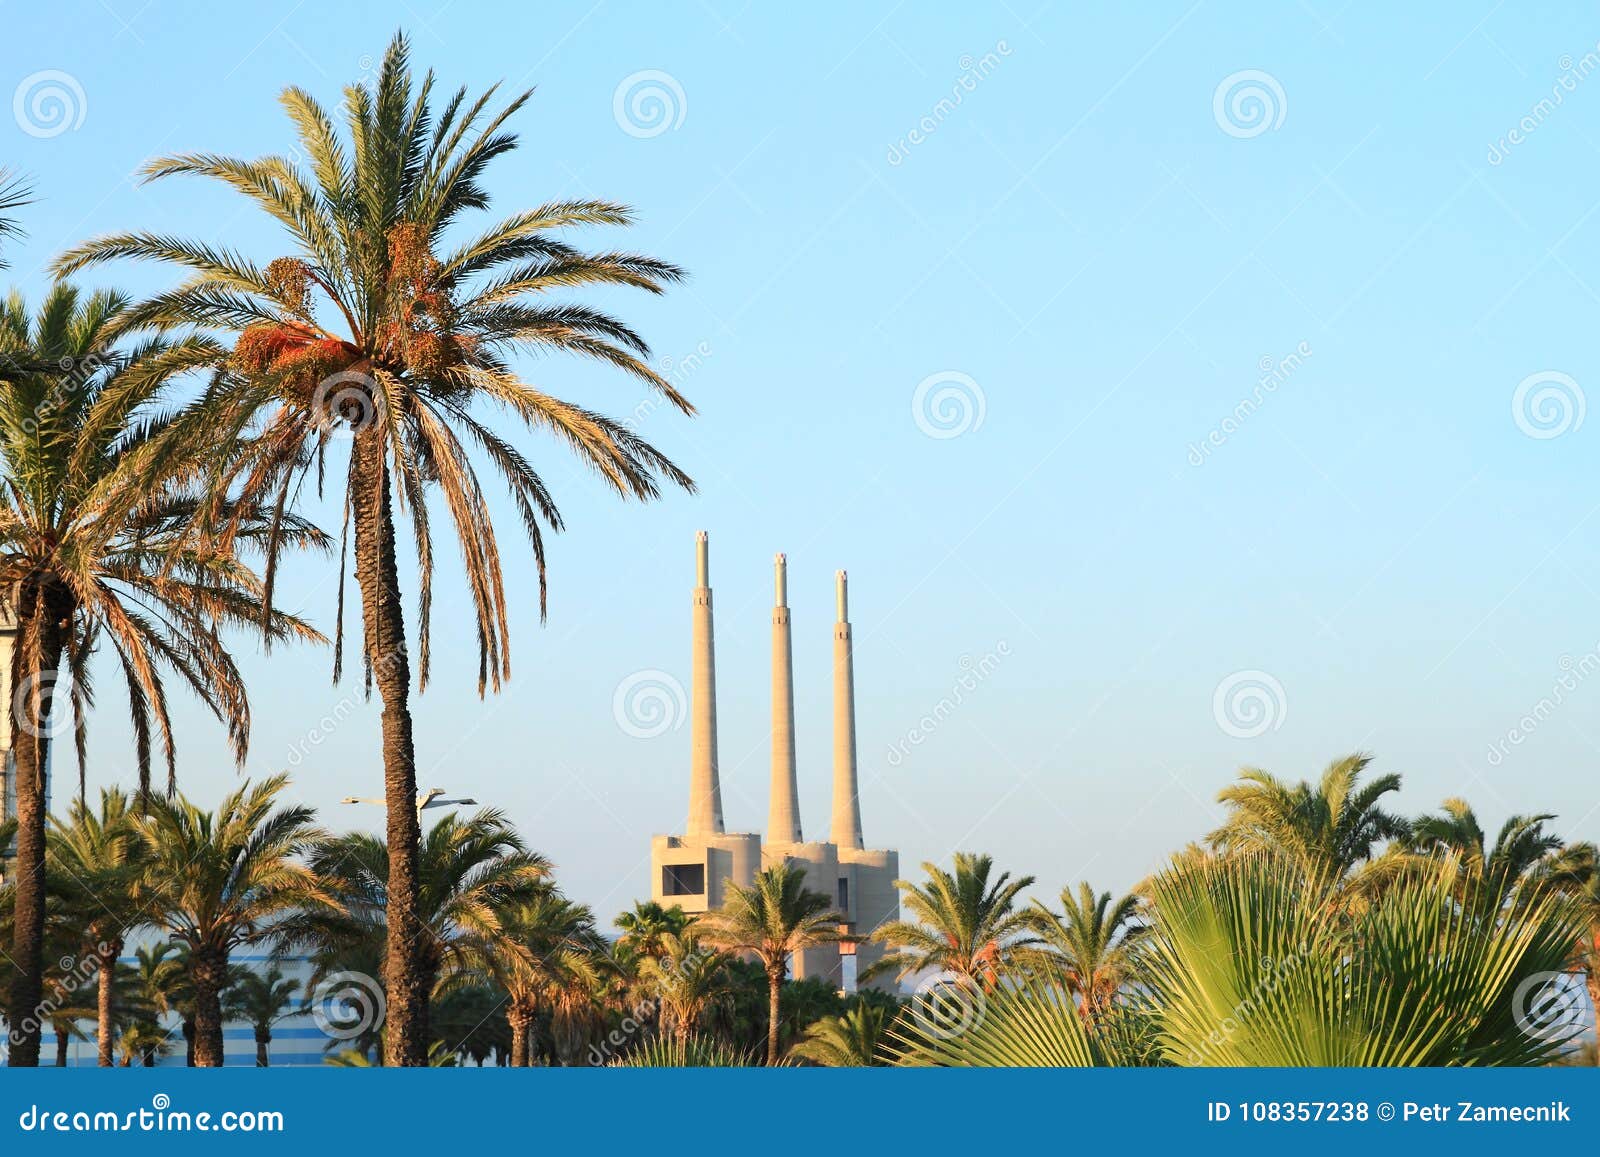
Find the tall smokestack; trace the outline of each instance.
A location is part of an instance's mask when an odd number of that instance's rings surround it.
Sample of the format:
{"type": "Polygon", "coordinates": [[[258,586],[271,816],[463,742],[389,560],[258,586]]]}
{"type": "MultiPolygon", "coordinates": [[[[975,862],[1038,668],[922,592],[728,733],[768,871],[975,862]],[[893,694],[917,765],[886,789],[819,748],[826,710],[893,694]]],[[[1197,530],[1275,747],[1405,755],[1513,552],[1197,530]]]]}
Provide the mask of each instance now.
{"type": "Polygon", "coordinates": [[[831,841],[840,848],[861,849],[863,844],[858,794],[852,641],[848,613],[846,572],[840,569],[836,574],[837,618],[834,628],[834,739],[831,841]]]}
{"type": "Polygon", "coordinates": [[[691,771],[690,802],[686,833],[689,837],[724,833],[717,754],[716,699],[712,594],[709,584],[708,538],[705,531],[697,532],[697,584],[693,594],[691,707],[691,771]]]}
{"type": "Polygon", "coordinates": [[[801,843],[802,839],[797,783],[790,611],[787,605],[786,556],[780,552],[775,558],[775,600],[772,623],[772,743],[768,838],[772,843],[801,843]]]}

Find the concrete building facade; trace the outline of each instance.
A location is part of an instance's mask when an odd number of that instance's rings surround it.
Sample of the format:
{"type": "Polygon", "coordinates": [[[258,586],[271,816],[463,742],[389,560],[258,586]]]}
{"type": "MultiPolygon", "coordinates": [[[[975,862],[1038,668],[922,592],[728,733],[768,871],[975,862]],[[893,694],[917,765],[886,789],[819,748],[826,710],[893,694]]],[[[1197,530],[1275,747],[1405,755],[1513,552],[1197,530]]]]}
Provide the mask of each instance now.
{"type": "MultiPolygon", "coordinates": [[[[822,946],[797,954],[790,967],[795,979],[813,977],[847,988],[851,977],[882,956],[882,947],[863,942],[879,924],[899,918],[897,851],[867,849],[863,842],[856,754],[853,654],[845,571],[836,573],[837,615],[833,628],[833,780],[831,838],[826,842],[804,840],[798,797],[791,625],[787,596],[787,563],[782,553],[775,559],[775,595],[772,616],[772,743],[769,812],[765,842],[759,833],[729,833],[724,828],[717,760],[715,658],[708,535],[697,535],[697,580],[692,599],[690,799],[685,833],[652,837],[652,900],[694,914],[721,906],[729,883],[748,887],[761,869],[785,862],[803,871],[808,889],[827,895],[844,918],[842,944],[822,946]],[[846,968],[846,959],[854,956],[856,968],[846,968]]],[[[881,977],[871,983],[892,989],[892,978],[881,977]]]]}

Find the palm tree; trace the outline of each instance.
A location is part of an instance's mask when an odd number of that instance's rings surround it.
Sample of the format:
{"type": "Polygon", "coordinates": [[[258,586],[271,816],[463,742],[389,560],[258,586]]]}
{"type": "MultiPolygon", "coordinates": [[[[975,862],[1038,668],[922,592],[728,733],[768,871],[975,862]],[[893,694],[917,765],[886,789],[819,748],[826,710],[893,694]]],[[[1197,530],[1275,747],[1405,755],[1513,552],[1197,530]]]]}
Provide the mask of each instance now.
{"type": "MultiPolygon", "coordinates": [[[[171,781],[175,764],[164,670],[192,688],[206,707],[226,724],[237,760],[246,758],[249,712],[242,679],[218,633],[218,626],[263,624],[269,637],[321,638],[298,618],[267,609],[264,585],[235,557],[233,544],[194,532],[193,459],[174,446],[162,456],[152,453],[153,404],[173,376],[216,356],[216,344],[200,338],[152,339],[119,351],[112,339],[127,315],[127,298],[105,291],[84,297],[65,284],[52,287],[35,319],[17,294],[0,307],[0,357],[30,359],[46,366],[6,373],[0,395],[0,611],[13,619],[17,633],[11,661],[12,749],[18,830],[16,846],[17,903],[10,1005],[12,1023],[22,1023],[40,998],[47,823],[44,802],[49,742],[71,706],[82,784],[88,655],[107,638],[126,679],[142,792],[148,793],[151,734],[159,730],[171,781]]],[[[277,521],[254,503],[223,500],[249,543],[277,521]]],[[[39,1038],[35,1031],[19,1034],[10,1054],[11,1065],[37,1065],[39,1038]]],[[[287,541],[320,543],[320,533],[295,518],[287,541]]]]}
{"type": "Polygon", "coordinates": [[[639,980],[652,994],[658,1006],[661,1028],[683,1045],[694,1035],[707,1011],[730,995],[729,966],[735,958],[698,941],[696,925],[681,933],[662,934],[660,953],[639,959],[639,980]]]}
{"type": "Polygon", "coordinates": [[[188,948],[188,971],[195,1002],[195,1064],[204,1068],[223,1064],[221,991],[227,983],[230,954],[241,946],[270,942],[279,935],[274,923],[292,912],[329,907],[332,902],[318,876],[298,858],[313,849],[324,836],[313,822],[314,810],[300,805],[277,806],[288,776],[278,774],[253,785],[247,782],[225,799],[215,813],[203,811],[181,795],[173,799],[153,798],[142,831],[148,846],[151,921],[188,948]]]}
{"type": "Polygon", "coordinates": [[[1020,893],[1035,882],[1031,875],[1012,880],[1007,871],[991,881],[994,865],[989,855],[957,852],[950,872],[928,861],[922,865],[929,878],[926,886],[895,881],[914,919],[894,921],[879,927],[871,937],[892,949],[866,972],[868,976],[894,969],[900,979],[930,969],[952,974],[954,982],[992,987],[1004,971],[1035,958],[1040,940],[1034,933],[1035,915],[1017,907],[1020,893]]]}
{"type": "Polygon", "coordinates": [[[1080,884],[1076,897],[1069,887],[1061,892],[1062,915],[1054,914],[1041,902],[1035,902],[1036,926],[1045,945],[1053,955],[1050,965],[1059,970],[1064,983],[1077,999],[1079,1011],[1086,1021],[1105,1011],[1136,971],[1139,946],[1149,928],[1140,918],[1138,897],[1130,894],[1114,901],[1111,892],[1096,894],[1087,882],[1080,884]]]}
{"type": "Polygon", "coordinates": [[[265,972],[238,965],[230,967],[227,986],[222,995],[222,1010],[225,1018],[247,1022],[252,1026],[256,1045],[256,1067],[268,1067],[273,1025],[294,1011],[293,999],[301,984],[297,979],[285,977],[277,963],[273,961],[265,972]]]}
{"type": "Polygon", "coordinates": [[[611,1062],[612,1067],[674,1068],[709,1067],[745,1067],[753,1063],[753,1057],[734,1046],[725,1043],[714,1037],[696,1036],[657,1037],[643,1041],[623,1056],[611,1062]]]}
{"type": "Polygon", "coordinates": [[[748,888],[731,883],[723,907],[701,915],[695,922],[696,935],[710,946],[727,951],[752,953],[763,966],[768,985],[767,1065],[779,1064],[780,996],[791,955],[810,947],[839,941],[838,926],[845,918],[834,910],[829,896],[805,889],[805,874],[785,862],[763,870],[748,888]]]}
{"type": "Polygon", "coordinates": [[[1075,1068],[1125,1066],[1138,1063],[1140,1051],[1129,1032],[1107,1031],[1107,1025],[1097,1025],[1093,1032],[1077,1010],[1075,998],[1059,978],[1039,974],[1022,977],[1016,984],[1002,984],[986,992],[977,989],[972,995],[982,1003],[962,1023],[962,1032],[947,1031],[914,1011],[889,1027],[883,1048],[896,1067],[1052,1067],[1075,1068]]]}
{"type": "MultiPolygon", "coordinates": [[[[30,204],[32,200],[32,190],[26,179],[9,169],[0,168],[0,243],[21,237],[23,231],[13,214],[16,210],[30,204]]],[[[0,269],[8,268],[8,262],[0,255],[0,269]]]]}
{"type": "Polygon", "coordinates": [[[512,1033],[510,1062],[513,1067],[525,1067],[530,1063],[529,1030],[541,1005],[548,1005],[553,1014],[570,1016],[589,1003],[588,983],[595,978],[598,935],[591,909],[564,897],[553,886],[544,885],[528,897],[503,906],[498,914],[502,934],[517,950],[490,953],[491,972],[508,994],[506,1013],[512,1033]]]}
{"type": "Polygon", "coordinates": [[[1242,770],[1236,783],[1220,791],[1218,799],[1231,809],[1224,823],[1207,838],[1212,845],[1227,852],[1285,850],[1305,864],[1315,879],[1334,885],[1344,884],[1360,866],[1372,864],[1385,841],[1403,842],[1410,831],[1406,820],[1381,809],[1382,797],[1400,789],[1400,776],[1387,773],[1362,786],[1360,780],[1372,758],[1358,753],[1333,762],[1324,771],[1316,787],[1303,781],[1293,785],[1255,767],[1242,770]]]}
{"type": "MultiPolygon", "coordinates": [[[[449,812],[424,835],[418,860],[418,907],[422,941],[414,950],[426,994],[431,1000],[442,982],[462,973],[479,978],[491,974],[505,956],[521,951],[502,925],[502,912],[533,894],[551,872],[547,859],[528,849],[499,809],[485,808],[464,819],[449,812]]],[[[354,831],[325,842],[313,855],[310,864],[338,902],[334,910],[310,911],[288,921],[280,931],[287,942],[309,944],[319,962],[348,959],[352,951],[366,957],[393,958],[387,943],[397,934],[388,887],[392,879],[389,844],[381,837],[354,831]]],[[[386,991],[387,1009],[384,1031],[386,1064],[393,1055],[393,1003],[386,991]]]]}
{"type": "Polygon", "coordinates": [[[1528,1031],[1529,992],[1563,969],[1583,928],[1583,913],[1570,899],[1526,881],[1515,883],[1504,907],[1486,905],[1481,893],[1496,886],[1452,857],[1413,862],[1401,870],[1373,903],[1348,912],[1329,908],[1303,862],[1283,852],[1227,856],[1206,864],[1176,864],[1153,879],[1151,892],[1157,915],[1146,976],[1159,1010],[1162,1050],[1168,1063],[1192,1065],[1283,1066],[1533,1065],[1548,1062],[1566,1046],[1571,1031],[1528,1031]]]}
{"type": "Polygon", "coordinates": [[[884,1064],[880,1054],[887,1038],[887,1028],[894,1016],[883,1007],[859,1000],[847,1013],[838,1017],[826,1017],[813,1023],[802,1040],[790,1050],[789,1058],[827,1067],[865,1067],[884,1064]]]}
{"type": "MultiPolygon", "coordinates": [[[[138,1006],[148,1011],[148,1023],[142,1026],[136,1020],[132,1041],[124,1034],[123,1048],[137,1047],[141,1041],[146,1047],[157,1033],[165,1043],[171,1034],[159,1029],[159,1019],[168,1014],[177,1015],[186,1048],[186,1064],[194,1066],[194,995],[185,948],[171,941],[164,940],[151,945],[138,947],[135,951],[132,986],[138,1006]]],[[[153,1066],[154,1060],[164,1049],[141,1053],[146,1067],[153,1066]]]]}
{"type": "Polygon", "coordinates": [[[1488,846],[1484,830],[1466,800],[1453,797],[1443,801],[1440,815],[1422,817],[1413,823],[1408,845],[1418,854],[1443,854],[1456,856],[1464,868],[1485,883],[1484,899],[1496,907],[1519,881],[1545,867],[1562,848],[1561,838],[1546,830],[1543,824],[1555,818],[1554,814],[1513,815],[1501,826],[1492,847],[1488,846]]]}
{"type": "Polygon", "coordinates": [[[613,284],[659,293],[683,275],[674,265],[628,252],[585,253],[552,234],[577,225],[628,225],[630,210],[604,201],[558,201],[515,214],[454,248],[444,238],[465,211],[489,206],[481,178],[489,163],[518,144],[505,125],[531,93],[486,116],[493,91],[471,101],[461,89],[435,114],[433,73],[414,85],[406,38],[395,36],[372,86],[345,89],[345,141],[328,113],[301,88],[281,94],[310,169],[280,155],[252,161],[199,153],[153,160],[144,171],[151,179],[184,173],[214,178],[243,194],[283,226],[291,253],[260,267],[243,255],[206,244],[143,233],[103,236],[63,256],[63,271],[122,257],[149,258],[182,267],[188,279],[138,309],[137,321],[163,327],[204,326],[236,338],[227,372],[194,408],[190,418],[227,448],[230,436],[254,432],[217,472],[216,494],[238,482],[245,492],[287,502],[309,470],[321,478],[330,438],[352,436],[344,487],[362,607],[364,660],[381,696],[390,871],[387,1047],[392,1063],[419,1065],[425,1061],[428,992],[419,901],[415,761],[409,700],[412,671],[398,581],[395,507],[410,517],[419,557],[419,690],[427,687],[433,555],[429,492],[440,495],[459,544],[479,650],[479,694],[511,674],[500,551],[470,451],[488,460],[509,491],[538,566],[545,608],[545,533],[563,527],[553,496],[524,454],[473,414],[486,408],[509,413],[524,427],[551,432],[624,498],[654,499],[664,483],[693,489],[690,478],[624,424],[523,382],[511,369],[515,354],[561,352],[600,362],[639,379],[684,413],[694,412],[686,399],[647,364],[647,344],[623,322],[591,307],[548,300],[552,292],[613,284]]]}
{"type": "Polygon", "coordinates": [[[61,895],[65,904],[79,914],[88,955],[94,961],[98,991],[96,1010],[98,1065],[109,1068],[114,1062],[117,965],[128,933],[144,922],[139,888],[143,877],[146,845],[141,837],[129,797],[120,789],[102,789],[98,811],[90,809],[80,798],[71,803],[66,822],[56,820],[46,849],[51,888],[61,895]]]}
{"type": "Polygon", "coordinates": [[[670,934],[681,935],[691,920],[679,905],[665,907],[656,901],[637,901],[632,910],[618,914],[613,923],[621,932],[618,942],[639,955],[659,955],[663,935],[670,934]]]}

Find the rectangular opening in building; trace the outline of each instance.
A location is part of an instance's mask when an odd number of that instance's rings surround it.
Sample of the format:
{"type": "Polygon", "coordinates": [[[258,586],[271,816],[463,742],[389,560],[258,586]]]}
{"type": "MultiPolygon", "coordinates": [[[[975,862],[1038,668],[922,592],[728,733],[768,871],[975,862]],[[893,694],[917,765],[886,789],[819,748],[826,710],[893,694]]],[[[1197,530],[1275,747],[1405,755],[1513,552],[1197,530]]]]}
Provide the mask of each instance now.
{"type": "Polygon", "coordinates": [[[840,878],[837,883],[837,907],[842,911],[847,911],[849,907],[849,882],[848,878],[840,878]]]}
{"type": "Polygon", "coordinates": [[[669,896],[686,895],[701,895],[705,893],[705,868],[703,864],[683,864],[679,865],[665,865],[662,869],[662,893],[669,896]]]}

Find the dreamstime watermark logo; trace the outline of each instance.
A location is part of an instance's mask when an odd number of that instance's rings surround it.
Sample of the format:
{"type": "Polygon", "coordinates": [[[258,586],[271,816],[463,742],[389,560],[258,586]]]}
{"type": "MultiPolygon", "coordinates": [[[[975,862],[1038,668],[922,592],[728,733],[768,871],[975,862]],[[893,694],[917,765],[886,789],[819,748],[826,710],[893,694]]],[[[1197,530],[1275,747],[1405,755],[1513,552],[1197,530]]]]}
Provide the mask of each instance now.
{"type": "Polygon", "coordinates": [[[1562,104],[1567,96],[1575,92],[1583,80],[1600,68],[1600,43],[1576,61],[1570,54],[1563,54],[1557,61],[1559,75],[1550,88],[1550,96],[1535,102],[1513,127],[1490,145],[1486,159],[1491,166],[1498,166],[1506,160],[1512,149],[1521,144],[1549,119],[1562,104]]]}
{"type": "Polygon", "coordinates": [[[981,1025],[987,1012],[987,999],[981,985],[971,978],[951,971],[942,971],[919,981],[910,999],[912,1019],[918,1031],[928,1039],[949,1040],[971,1031],[981,1025]]]}
{"type": "Polygon", "coordinates": [[[630,136],[641,139],[652,138],[681,127],[687,115],[687,99],[683,87],[674,76],[662,70],[641,70],[628,75],[618,85],[613,94],[613,116],[618,126],[630,136]]]}
{"type": "Polygon", "coordinates": [[[952,685],[951,690],[898,741],[890,746],[887,757],[890,766],[897,767],[911,754],[911,749],[921,746],[998,668],[1002,660],[1011,654],[1008,642],[1000,639],[994,649],[977,659],[967,654],[961,656],[959,662],[961,673],[952,685]]]}
{"type": "MultiPolygon", "coordinates": [[[[704,365],[713,355],[713,350],[709,342],[701,341],[687,354],[675,358],[670,356],[661,358],[653,367],[656,373],[670,385],[681,393],[685,385],[704,365]]],[[[648,418],[664,405],[671,405],[657,392],[651,392],[628,415],[621,419],[621,424],[636,433],[648,418]]]]}
{"type": "Polygon", "coordinates": [[[911,413],[917,428],[928,437],[940,440],[952,439],[980,429],[986,416],[986,397],[983,390],[971,376],[958,371],[946,370],[927,376],[916,386],[911,399],[911,413]]]}
{"type": "Polygon", "coordinates": [[[1567,702],[1568,697],[1600,669],[1600,642],[1590,651],[1576,658],[1569,654],[1560,655],[1557,665],[1560,671],[1552,683],[1550,693],[1539,700],[1508,729],[1501,738],[1490,744],[1487,750],[1486,761],[1491,767],[1499,767],[1510,754],[1510,748],[1519,747],[1567,702]]]}
{"type": "Polygon", "coordinates": [[[1227,442],[1296,371],[1311,357],[1313,352],[1308,342],[1301,341],[1289,355],[1275,359],[1268,354],[1259,360],[1258,367],[1261,375],[1251,395],[1240,400],[1229,415],[1225,416],[1204,438],[1189,445],[1187,459],[1192,467],[1201,467],[1213,452],[1227,442]]]}
{"type": "Polygon", "coordinates": [[[52,69],[33,73],[23,79],[14,91],[13,112],[16,123],[27,135],[42,139],[52,138],[81,127],[87,114],[87,98],[80,82],[68,72],[52,69]]]}
{"type": "Polygon", "coordinates": [[[687,697],[681,683],[670,673],[655,669],[647,669],[630,674],[618,684],[613,694],[612,711],[614,719],[621,731],[635,738],[650,739],[680,728],[687,714],[687,697]]]}
{"type": "Polygon", "coordinates": [[[1241,139],[1249,139],[1282,126],[1287,114],[1287,99],[1283,87],[1273,75],[1261,70],[1249,69],[1235,72],[1226,77],[1218,84],[1213,97],[1213,114],[1218,127],[1230,136],[1241,139]]]}
{"type": "Polygon", "coordinates": [[[1511,412],[1517,428],[1528,437],[1543,440],[1553,439],[1581,428],[1586,414],[1586,397],[1582,388],[1570,375],[1554,370],[1545,370],[1526,376],[1515,388],[1511,402],[1511,412]]]}
{"type": "Polygon", "coordinates": [[[1257,738],[1270,730],[1277,731],[1286,719],[1288,706],[1284,689],[1280,681],[1269,673],[1258,670],[1242,670],[1229,675],[1218,684],[1213,694],[1212,713],[1217,724],[1226,735],[1241,739],[1257,738]]]}
{"type": "Polygon", "coordinates": [[[1513,1020],[1523,1034],[1533,1039],[1553,1043],[1564,1043],[1578,1036],[1586,1027],[1585,1001],[1581,982],[1569,972],[1536,972],[1518,983],[1511,997],[1513,1020]]]}
{"type": "Polygon", "coordinates": [[[912,149],[924,142],[948,119],[970,94],[998,68],[1001,59],[1010,56],[1013,50],[1005,39],[998,40],[991,51],[976,59],[971,54],[963,54],[958,61],[959,74],[951,88],[950,96],[941,98],[928,113],[922,116],[908,133],[890,145],[886,158],[889,165],[898,166],[908,158],[912,149]]]}
{"type": "Polygon", "coordinates": [[[319,383],[312,395],[311,412],[330,437],[352,439],[360,432],[373,424],[377,409],[377,384],[373,377],[357,370],[347,369],[330,375],[319,383]]]}
{"type": "Polygon", "coordinates": [[[54,740],[69,735],[75,726],[71,709],[71,682],[66,673],[51,669],[26,676],[12,695],[12,717],[18,729],[37,739],[54,740]]]}
{"type": "Polygon", "coordinates": [[[382,986],[375,978],[363,972],[347,971],[332,974],[323,980],[312,995],[311,1014],[318,1028],[333,1040],[351,1040],[381,1028],[386,1018],[386,999],[382,986]]]}

